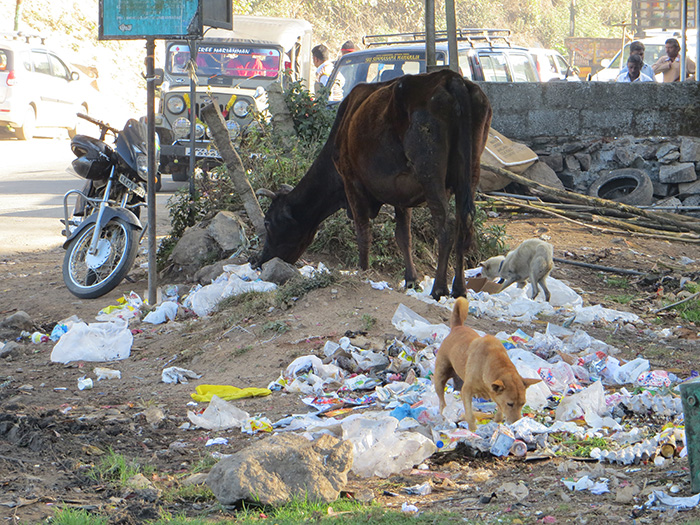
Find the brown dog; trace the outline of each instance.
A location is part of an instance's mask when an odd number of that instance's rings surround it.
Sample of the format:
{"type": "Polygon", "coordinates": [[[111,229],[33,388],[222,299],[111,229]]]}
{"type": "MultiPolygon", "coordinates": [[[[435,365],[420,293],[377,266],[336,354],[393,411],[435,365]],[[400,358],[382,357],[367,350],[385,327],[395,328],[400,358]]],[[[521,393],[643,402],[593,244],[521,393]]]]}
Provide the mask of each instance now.
{"type": "Polygon", "coordinates": [[[445,338],[438,350],[433,381],[439,400],[439,410],[441,414],[446,406],[444,390],[447,381],[452,378],[457,389],[461,383],[461,396],[464,408],[463,420],[467,422],[471,431],[476,430],[476,418],[472,409],[472,397],[476,395],[485,398],[491,399],[499,406],[494,420],[501,423],[505,417],[506,422],[511,424],[520,419],[522,407],[525,403],[527,387],[542,380],[522,378],[498,339],[490,335],[481,337],[472,329],[463,325],[468,313],[468,301],[459,297],[455,303],[450,322],[451,328],[450,334],[445,338]]]}

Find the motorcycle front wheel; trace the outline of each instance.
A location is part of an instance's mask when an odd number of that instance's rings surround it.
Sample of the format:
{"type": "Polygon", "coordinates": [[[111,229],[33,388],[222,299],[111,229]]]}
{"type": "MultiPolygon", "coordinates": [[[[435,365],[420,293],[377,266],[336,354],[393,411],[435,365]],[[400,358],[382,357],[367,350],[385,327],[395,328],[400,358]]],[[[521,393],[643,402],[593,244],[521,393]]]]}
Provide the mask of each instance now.
{"type": "Polygon", "coordinates": [[[139,239],[137,228],[119,217],[115,217],[106,224],[102,229],[95,254],[88,253],[95,225],[90,225],[68,244],[63,264],[63,275],[65,284],[71,293],[82,299],[90,299],[102,296],[116,287],[126,275],[132,266],[137,254],[139,239]]]}

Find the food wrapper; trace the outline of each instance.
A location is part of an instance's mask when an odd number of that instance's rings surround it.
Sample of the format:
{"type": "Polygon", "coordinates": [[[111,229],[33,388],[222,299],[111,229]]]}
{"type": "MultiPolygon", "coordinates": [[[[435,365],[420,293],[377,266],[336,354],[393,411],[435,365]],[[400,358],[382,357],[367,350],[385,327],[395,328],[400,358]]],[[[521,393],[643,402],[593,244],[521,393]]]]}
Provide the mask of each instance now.
{"type": "Polygon", "coordinates": [[[273,430],[272,422],[266,417],[262,416],[253,416],[246,419],[241,427],[241,431],[250,435],[255,434],[259,432],[272,432],[273,430]]]}

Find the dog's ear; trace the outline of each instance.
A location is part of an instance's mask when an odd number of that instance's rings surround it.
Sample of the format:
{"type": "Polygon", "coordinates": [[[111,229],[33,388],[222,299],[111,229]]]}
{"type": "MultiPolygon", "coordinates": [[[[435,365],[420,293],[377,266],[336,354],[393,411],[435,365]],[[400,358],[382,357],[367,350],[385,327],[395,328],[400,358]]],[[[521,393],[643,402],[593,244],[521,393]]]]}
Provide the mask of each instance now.
{"type": "Polygon", "coordinates": [[[542,381],[540,378],[522,378],[523,383],[525,387],[526,388],[542,381]]]}
{"type": "Polygon", "coordinates": [[[500,393],[504,391],[505,387],[504,383],[500,380],[496,380],[492,383],[491,387],[494,393],[500,393]]]}

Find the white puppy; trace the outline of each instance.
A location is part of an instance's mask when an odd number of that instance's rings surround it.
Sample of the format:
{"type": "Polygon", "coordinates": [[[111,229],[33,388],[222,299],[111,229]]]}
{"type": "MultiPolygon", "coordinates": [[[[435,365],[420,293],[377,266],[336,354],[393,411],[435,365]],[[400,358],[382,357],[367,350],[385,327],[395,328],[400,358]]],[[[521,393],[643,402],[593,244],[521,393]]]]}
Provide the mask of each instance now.
{"type": "Polygon", "coordinates": [[[550,293],[546,285],[546,279],[553,267],[553,245],[536,238],[523,241],[516,249],[511,251],[505,256],[492,257],[481,263],[483,275],[489,279],[500,277],[505,280],[502,290],[514,283],[518,283],[518,287],[523,288],[529,279],[532,289],[532,300],[540,293],[539,286],[544,291],[545,299],[549,301],[550,293]]]}

